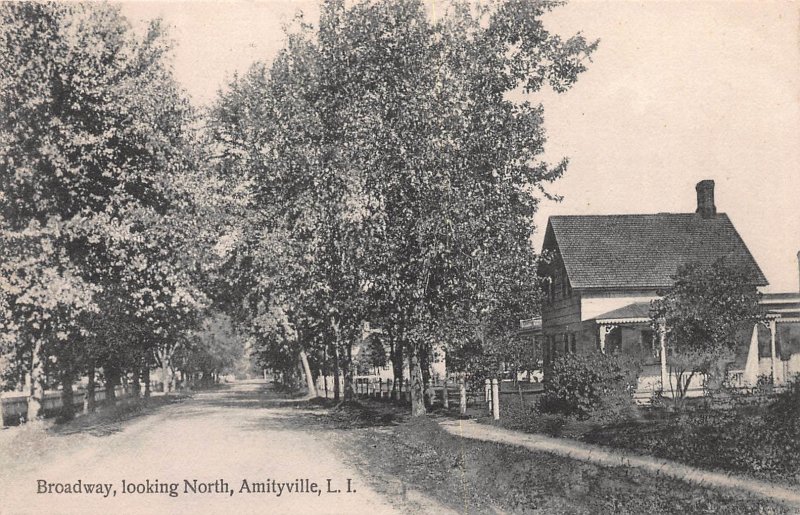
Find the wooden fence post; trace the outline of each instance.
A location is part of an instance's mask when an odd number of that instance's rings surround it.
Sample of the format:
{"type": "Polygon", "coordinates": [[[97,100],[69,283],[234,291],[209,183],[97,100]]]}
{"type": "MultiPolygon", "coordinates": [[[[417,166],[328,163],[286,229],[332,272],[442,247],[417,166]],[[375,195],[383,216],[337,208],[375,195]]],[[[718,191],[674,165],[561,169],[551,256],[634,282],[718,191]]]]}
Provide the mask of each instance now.
{"type": "Polygon", "coordinates": [[[462,417],[466,416],[467,404],[466,388],[465,381],[465,377],[460,377],[459,380],[460,407],[460,413],[462,417]]]}
{"type": "Polygon", "coordinates": [[[498,379],[492,379],[491,390],[492,388],[492,411],[494,420],[499,420],[500,416],[499,390],[499,383],[498,379]]]}
{"type": "Polygon", "coordinates": [[[449,409],[449,397],[447,385],[447,379],[445,376],[445,379],[443,383],[443,406],[445,409],[449,409]]]}

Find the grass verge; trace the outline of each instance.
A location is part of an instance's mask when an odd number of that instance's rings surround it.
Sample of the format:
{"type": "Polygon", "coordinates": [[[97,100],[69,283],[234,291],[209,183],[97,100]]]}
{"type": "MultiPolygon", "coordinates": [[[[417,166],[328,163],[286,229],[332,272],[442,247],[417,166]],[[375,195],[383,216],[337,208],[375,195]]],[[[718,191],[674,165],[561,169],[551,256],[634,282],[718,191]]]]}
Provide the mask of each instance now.
{"type": "Polygon", "coordinates": [[[410,419],[401,412],[380,403],[368,402],[366,407],[347,407],[346,411],[332,414],[329,423],[340,429],[347,429],[346,420],[353,419],[351,430],[344,433],[347,457],[369,477],[373,487],[391,498],[399,493],[404,498],[416,495],[431,499],[445,507],[460,513],[493,513],[498,511],[513,513],[728,513],[732,514],[771,513],[789,513],[785,507],[755,498],[689,485],[679,481],[651,475],[635,469],[602,467],[544,453],[537,453],[518,447],[459,438],[442,431],[434,417],[410,419]],[[363,420],[378,420],[375,426],[365,427],[363,420]]]}

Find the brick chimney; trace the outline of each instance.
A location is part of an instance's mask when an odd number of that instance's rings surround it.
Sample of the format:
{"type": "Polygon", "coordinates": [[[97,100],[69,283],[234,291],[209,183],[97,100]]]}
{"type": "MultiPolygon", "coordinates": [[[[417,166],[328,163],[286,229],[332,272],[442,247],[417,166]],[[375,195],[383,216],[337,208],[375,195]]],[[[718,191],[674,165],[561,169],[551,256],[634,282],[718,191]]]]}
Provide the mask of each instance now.
{"type": "Polygon", "coordinates": [[[716,208],[714,202],[714,180],[703,180],[696,184],[697,198],[697,208],[696,213],[700,214],[702,218],[713,218],[716,214],[716,208]]]}

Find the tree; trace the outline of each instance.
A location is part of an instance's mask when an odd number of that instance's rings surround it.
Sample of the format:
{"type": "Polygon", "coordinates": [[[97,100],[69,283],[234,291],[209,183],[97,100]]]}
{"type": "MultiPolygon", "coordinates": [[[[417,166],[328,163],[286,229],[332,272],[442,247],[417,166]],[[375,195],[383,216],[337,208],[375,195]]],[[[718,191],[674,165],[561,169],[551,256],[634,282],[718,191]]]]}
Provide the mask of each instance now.
{"type": "Polygon", "coordinates": [[[74,371],[75,338],[84,334],[79,318],[98,309],[92,298],[99,288],[82,279],[62,248],[57,247],[62,225],[53,216],[43,228],[34,220],[22,231],[3,230],[0,235],[7,253],[0,258],[0,312],[4,315],[0,327],[2,334],[0,341],[6,348],[25,346],[30,360],[26,367],[30,375],[27,420],[34,420],[42,414],[44,390],[44,362],[51,354],[59,357],[67,392],[67,400],[71,400],[71,384],[74,371]]]}
{"type": "Polygon", "coordinates": [[[654,327],[663,324],[666,330],[670,382],[669,386],[677,407],[682,407],[691,380],[697,374],[711,375],[710,379],[724,379],[724,367],[720,367],[721,361],[727,360],[736,347],[736,331],[745,323],[750,325],[763,320],[764,315],[759,303],[760,294],[752,281],[751,271],[721,257],[711,263],[694,262],[680,266],[675,276],[673,285],[668,291],[659,292],[662,297],[652,302],[651,317],[654,327]],[[673,386],[672,377],[676,380],[673,386]]]}
{"type": "Polygon", "coordinates": [[[577,35],[565,41],[545,31],[540,17],[557,4],[509,0],[482,7],[453,1],[441,19],[431,19],[421,1],[358,2],[347,7],[339,0],[324,1],[318,31],[300,21],[288,36],[286,47],[269,68],[258,64],[224,91],[212,113],[210,126],[221,172],[241,184],[255,212],[244,212],[231,268],[242,301],[233,303],[246,321],[281,307],[292,326],[305,325],[317,333],[310,341],[331,340],[334,369],[345,375],[345,401],[352,395],[352,348],[364,319],[379,317],[388,337],[395,370],[405,355],[410,362],[413,415],[424,414],[423,390],[428,378],[426,363],[435,340],[459,332],[464,324],[508,326],[511,312],[534,310],[536,285],[526,273],[506,279],[510,271],[533,270],[532,218],[545,185],[565,172],[566,161],[552,166],[540,160],[544,147],[541,106],[532,104],[529,97],[545,84],[562,93],[575,81],[596,45],[577,35]]]}
{"type": "Polygon", "coordinates": [[[565,171],[566,161],[553,166],[540,161],[543,150],[542,107],[525,100],[514,100],[513,91],[536,92],[546,83],[558,92],[565,91],[578,77],[595,46],[579,35],[566,41],[545,31],[540,16],[556,4],[509,0],[479,7],[455,1],[440,20],[431,20],[421,1],[388,1],[374,4],[363,2],[346,9],[341,2],[327,2],[324,6],[319,39],[331,95],[329,103],[339,122],[336,134],[350,176],[362,178],[362,201],[371,223],[366,264],[372,292],[383,306],[388,332],[400,339],[411,364],[412,414],[424,414],[424,370],[421,363],[429,353],[442,320],[465,320],[462,314],[471,313],[480,321],[486,316],[488,285],[504,272],[498,261],[509,256],[530,264],[535,256],[530,243],[538,193],[565,171]]]}
{"type": "MultiPolygon", "coordinates": [[[[73,376],[83,367],[92,381],[96,365],[102,364],[110,396],[119,375],[131,369],[136,374],[156,342],[168,342],[187,327],[203,301],[193,276],[206,252],[200,249],[204,234],[193,189],[199,190],[189,127],[194,114],[172,75],[169,61],[170,45],[161,23],[152,21],[143,37],[136,36],[116,6],[105,4],[59,3],[5,3],[0,9],[0,221],[5,244],[21,232],[48,229],[41,242],[52,247],[50,262],[23,259],[17,248],[9,243],[4,279],[46,277],[74,289],[57,306],[43,298],[28,298],[42,318],[59,322],[43,325],[28,319],[16,324],[29,334],[38,331],[53,345],[36,344],[33,337],[31,377],[36,391],[44,389],[36,364],[52,356],[60,360],[64,395],[70,394],[73,376]],[[79,319],[80,338],[64,337],[66,329],[79,319]],[[78,310],[68,302],[82,295],[80,305],[96,308],[78,310]]],[[[32,395],[30,413],[39,411],[32,395]]],[[[15,339],[24,346],[26,337],[15,339]]]]}
{"type": "Polygon", "coordinates": [[[248,363],[244,355],[244,346],[239,335],[234,331],[229,318],[218,313],[213,313],[206,317],[198,330],[193,332],[188,338],[187,344],[178,350],[175,357],[176,368],[180,368],[184,380],[192,386],[198,378],[204,386],[214,384],[220,375],[233,374],[239,376],[246,372],[248,363]]]}

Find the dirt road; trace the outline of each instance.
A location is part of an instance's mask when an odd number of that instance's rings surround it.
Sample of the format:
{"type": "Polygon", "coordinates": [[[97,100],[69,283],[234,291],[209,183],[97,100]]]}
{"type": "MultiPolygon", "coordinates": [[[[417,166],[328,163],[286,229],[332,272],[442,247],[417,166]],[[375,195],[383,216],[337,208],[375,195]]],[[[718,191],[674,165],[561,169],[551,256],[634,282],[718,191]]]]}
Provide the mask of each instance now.
{"type": "MultiPolygon", "coordinates": [[[[368,513],[372,515],[395,512],[389,502],[374,491],[357,471],[345,464],[331,443],[332,433],[307,430],[297,408],[292,408],[262,384],[246,383],[211,393],[200,393],[183,402],[166,406],[154,413],[129,422],[103,436],[75,435],[77,442],[54,451],[40,463],[7,477],[0,476],[0,514],[47,513],[299,513],[306,514],[345,513],[368,513]]],[[[0,454],[0,466],[9,459],[0,454]]]]}

